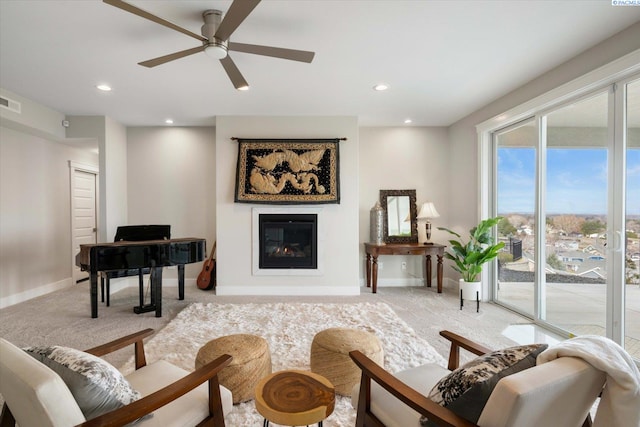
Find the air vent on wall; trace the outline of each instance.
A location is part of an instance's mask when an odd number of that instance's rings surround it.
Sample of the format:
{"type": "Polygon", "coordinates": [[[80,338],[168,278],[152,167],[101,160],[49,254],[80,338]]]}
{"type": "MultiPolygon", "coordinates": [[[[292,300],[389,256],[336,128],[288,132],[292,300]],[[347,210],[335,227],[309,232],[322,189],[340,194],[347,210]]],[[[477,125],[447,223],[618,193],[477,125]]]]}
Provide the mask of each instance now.
{"type": "Polygon", "coordinates": [[[20,102],[9,99],[3,96],[0,96],[0,107],[4,108],[19,114],[21,113],[21,106],[20,102]]]}

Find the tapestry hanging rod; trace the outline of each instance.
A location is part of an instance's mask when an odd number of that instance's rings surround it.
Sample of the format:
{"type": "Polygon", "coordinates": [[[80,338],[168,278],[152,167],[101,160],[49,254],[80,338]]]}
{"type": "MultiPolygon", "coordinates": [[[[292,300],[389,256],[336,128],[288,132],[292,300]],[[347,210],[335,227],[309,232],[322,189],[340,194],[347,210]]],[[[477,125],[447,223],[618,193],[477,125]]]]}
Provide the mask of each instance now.
{"type": "Polygon", "coordinates": [[[265,138],[267,139],[261,138],[245,138],[231,137],[230,139],[233,141],[249,140],[254,141],[266,141],[264,142],[273,141],[324,141],[329,140],[334,141],[338,140],[339,141],[347,141],[348,139],[347,137],[335,138],[265,138]]]}

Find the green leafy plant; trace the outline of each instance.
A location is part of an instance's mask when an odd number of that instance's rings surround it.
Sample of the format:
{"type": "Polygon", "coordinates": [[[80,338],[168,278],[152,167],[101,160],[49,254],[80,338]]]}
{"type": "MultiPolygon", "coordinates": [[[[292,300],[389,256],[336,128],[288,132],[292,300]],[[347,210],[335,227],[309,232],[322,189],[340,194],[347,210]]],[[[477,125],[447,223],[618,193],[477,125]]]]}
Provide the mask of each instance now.
{"type": "Polygon", "coordinates": [[[473,282],[477,281],[477,277],[482,271],[482,266],[497,257],[500,250],[505,246],[503,242],[494,243],[494,239],[490,230],[499,223],[503,217],[498,217],[486,219],[482,221],[475,227],[469,230],[469,241],[465,243],[461,241],[462,238],[461,235],[447,228],[442,227],[438,227],[439,230],[445,231],[457,237],[461,240],[450,240],[450,250],[445,253],[445,258],[452,260],[456,264],[451,267],[456,271],[462,274],[463,280],[467,282],[473,282]]]}

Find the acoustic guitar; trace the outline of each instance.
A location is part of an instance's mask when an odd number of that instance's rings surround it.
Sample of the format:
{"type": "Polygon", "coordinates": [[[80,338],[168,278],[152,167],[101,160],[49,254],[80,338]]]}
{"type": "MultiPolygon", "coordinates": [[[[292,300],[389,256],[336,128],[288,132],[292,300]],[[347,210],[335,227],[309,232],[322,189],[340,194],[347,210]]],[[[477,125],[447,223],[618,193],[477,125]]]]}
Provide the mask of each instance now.
{"type": "Polygon", "coordinates": [[[197,287],[202,290],[210,290],[215,288],[216,281],[215,272],[216,262],[215,258],[216,246],[216,242],[214,242],[213,248],[211,252],[210,257],[204,262],[202,271],[200,273],[197,278],[197,287]]]}

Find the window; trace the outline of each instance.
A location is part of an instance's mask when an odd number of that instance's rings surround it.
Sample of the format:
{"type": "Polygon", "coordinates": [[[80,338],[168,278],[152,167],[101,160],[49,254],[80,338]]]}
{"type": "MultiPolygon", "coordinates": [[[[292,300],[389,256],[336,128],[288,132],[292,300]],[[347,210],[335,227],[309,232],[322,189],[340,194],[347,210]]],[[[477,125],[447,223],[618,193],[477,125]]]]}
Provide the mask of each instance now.
{"type": "Polygon", "coordinates": [[[530,119],[495,134],[496,154],[497,214],[503,217],[497,228],[500,239],[505,240],[506,250],[498,256],[498,284],[495,296],[498,301],[528,315],[533,316],[535,295],[534,283],[535,259],[535,223],[536,187],[537,130],[535,120],[530,119]]]}
{"type": "Polygon", "coordinates": [[[640,360],[640,79],[637,75],[597,85],[591,85],[589,90],[575,90],[571,96],[564,94],[555,101],[550,98],[524,113],[504,115],[514,117],[514,123],[500,126],[490,122],[479,126],[483,163],[480,176],[489,191],[482,196],[484,217],[498,215],[505,217],[498,228],[498,237],[507,244],[493,271],[486,273],[494,287],[492,294],[495,301],[567,336],[593,334],[607,336],[624,346],[636,359],[640,360]]]}

